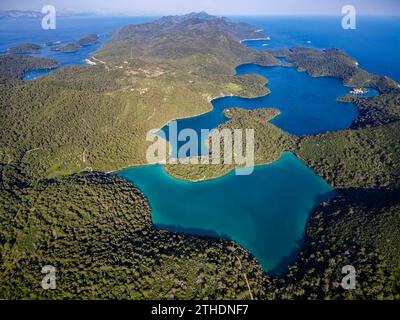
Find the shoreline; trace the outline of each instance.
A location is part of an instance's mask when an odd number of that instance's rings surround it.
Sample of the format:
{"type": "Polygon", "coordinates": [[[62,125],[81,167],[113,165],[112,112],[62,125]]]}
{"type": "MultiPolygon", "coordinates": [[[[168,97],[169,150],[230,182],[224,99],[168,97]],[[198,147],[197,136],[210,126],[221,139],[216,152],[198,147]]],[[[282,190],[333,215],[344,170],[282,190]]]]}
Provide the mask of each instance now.
{"type": "MultiPolygon", "coordinates": [[[[216,96],[211,98],[208,103],[210,107],[208,110],[189,116],[184,116],[171,119],[166,122],[160,127],[152,129],[159,131],[166,126],[172,121],[176,121],[181,120],[188,119],[204,115],[214,110],[214,105],[213,107],[212,101],[226,97],[231,97],[228,95],[223,96],[216,96]]],[[[127,169],[131,167],[135,167],[153,165],[161,165],[166,167],[166,164],[154,163],[147,163],[143,164],[134,164],[125,166],[119,169],[116,169],[105,172],[105,174],[111,174],[127,169]]],[[[238,97],[249,99],[254,99],[264,97],[267,95],[271,94],[271,90],[267,87],[269,80],[261,75],[257,75],[266,80],[263,85],[267,92],[265,95],[261,96],[249,97],[244,97],[240,96],[238,97]]],[[[169,141],[166,140],[159,136],[159,138],[165,140],[168,145],[172,152],[172,147],[169,141]]],[[[240,64],[235,67],[236,68],[244,64],[240,64]]],[[[206,181],[205,179],[200,181],[206,181]]],[[[242,77],[237,75],[236,75],[238,77],[242,77]]],[[[190,181],[189,179],[185,181],[190,181]]],[[[179,179],[182,180],[184,179],[179,179]]],[[[211,179],[206,179],[209,180],[211,179]]]]}
{"type": "MultiPolygon", "coordinates": [[[[167,168],[167,164],[163,164],[164,169],[169,176],[182,181],[191,182],[193,183],[202,182],[219,179],[229,174],[238,168],[247,168],[245,167],[241,167],[236,165],[230,170],[225,173],[212,177],[205,179],[204,178],[200,179],[193,179],[181,177],[178,177],[170,173],[167,168]]],[[[256,163],[253,165],[253,169],[259,166],[268,165],[274,163],[280,159],[284,153],[288,152],[293,154],[293,155],[297,157],[293,150],[283,150],[277,159],[273,161],[266,162],[260,163],[256,163]]],[[[280,109],[276,109],[278,112],[275,116],[266,121],[268,122],[267,123],[271,125],[277,127],[269,121],[273,120],[278,117],[281,113],[280,109]]],[[[197,164],[193,164],[191,165],[195,165],[197,164]]],[[[201,165],[201,163],[198,164],[201,165]]]]}
{"type": "MultiPolygon", "coordinates": [[[[237,166],[233,168],[227,172],[216,176],[205,179],[193,179],[177,177],[177,176],[171,174],[168,170],[166,165],[163,165],[165,172],[171,177],[178,180],[193,183],[204,182],[216,180],[224,177],[230,174],[235,170],[238,168],[246,168],[248,167],[243,167],[237,166]]],[[[284,150],[276,160],[267,162],[254,164],[253,168],[255,169],[256,168],[261,166],[268,165],[272,164],[280,160],[284,153],[288,152],[293,154],[297,159],[297,157],[292,151],[284,150]]]]}
{"type": "MultiPolygon", "coordinates": [[[[230,173],[234,170],[236,170],[237,166],[225,173],[217,176],[205,179],[193,179],[174,176],[170,172],[167,168],[167,163],[147,163],[143,164],[134,164],[125,166],[119,169],[112,170],[104,173],[108,174],[112,174],[132,167],[136,167],[154,165],[159,165],[163,166],[165,171],[170,177],[183,181],[195,183],[218,179],[223,177],[230,173]]],[[[212,103],[214,100],[226,97],[229,97],[229,94],[224,96],[217,96],[210,99],[210,109],[206,111],[197,113],[196,115],[178,117],[170,120],[166,122],[159,128],[154,129],[158,131],[161,130],[172,121],[187,119],[197,117],[208,113],[213,111],[214,107],[212,103]]],[[[249,99],[255,98],[264,97],[272,93],[270,89],[267,86],[269,82],[269,79],[259,74],[255,73],[248,73],[250,74],[236,75],[237,76],[256,75],[266,80],[262,86],[267,90],[266,94],[262,96],[250,97],[249,99]]],[[[254,164],[254,167],[271,164],[279,160],[285,152],[289,152],[304,163],[303,159],[300,159],[294,151],[286,150],[281,153],[279,158],[274,161],[266,162],[264,163],[254,164]]],[[[281,111],[277,109],[279,112],[276,116],[268,120],[268,124],[269,123],[274,126],[276,126],[269,122],[274,119],[280,115],[281,111]]],[[[173,149],[169,141],[165,140],[169,147],[169,149],[173,149]]],[[[249,63],[262,67],[269,67],[254,63],[249,63]]],[[[248,63],[240,64],[235,67],[235,69],[240,66],[248,63]]],[[[247,98],[249,97],[236,96],[242,98],[247,98]]],[[[280,65],[286,67],[294,67],[290,66],[280,65]]],[[[297,69],[296,69],[297,72],[303,72],[297,69]]],[[[159,138],[164,139],[160,135],[159,138]]],[[[324,77],[322,76],[314,76],[317,77],[324,77]]],[[[315,77],[310,75],[308,76],[315,77]]],[[[221,110],[223,111],[225,108],[221,110]]]]}
{"type": "MultiPolygon", "coordinates": [[[[228,171],[219,175],[208,178],[194,179],[186,178],[177,176],[172,174],[168,169],[168,163],[164,164],[160,163],[155,163],[151,164],[149,163],[142,165],[140,164],[132,166],[128,166],[120,170],[116,170],[112,172],[121,171],[128,168],[133,167],[139,167],[151,165],[158,165],[162,166],[167,175],[168,175],[172,178],[179,180],[193,183],[209,181],[218,179],[223,177],[229,174],[238,168],[247,168],[245,167],[241,167],[236,165],[228,171]]],[[[280,159],[282,155],[288,152],[292,154],[297,157],[293,150],[283,150],[277,159],[271,161],[259,163],[254,163],[253,168],[260,166],[267,165],[274,163],[280,159]]],[[[275,109],[279,112],[275,116],[266,121],[267,123],[273,126],[276,126],[273,124],[269,122],[281,114],[281,110],[275,109]]],[[[198,165],[202,165],[200,160],[198,165]]],[[[187,165],[197,165],[195,164],[190,164],[187,165]]],[[[196,158],[195,156],[191,158],[196,158]]],[[[188,159],[187,157],[183,159],[188,159]]],[[[199,158],[199,156],[196,157],[199,158]]],[[[186,164],[181,164],[184,165],[186,164]]]]}
{"type": "Polygon", "coordinates": [[[244,39],[240,40],[241,45],[243,42],[250,41],[269,41],[272,39],[269,37],[264,37],[262,38],[252,38],[244,39]]]}

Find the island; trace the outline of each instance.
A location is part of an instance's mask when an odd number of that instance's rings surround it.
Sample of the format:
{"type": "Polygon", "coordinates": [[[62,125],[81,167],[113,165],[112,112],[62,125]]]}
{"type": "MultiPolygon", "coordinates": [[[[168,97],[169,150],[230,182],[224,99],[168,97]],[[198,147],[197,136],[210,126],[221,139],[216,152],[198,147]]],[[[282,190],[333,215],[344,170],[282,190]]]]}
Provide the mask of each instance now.
{"type": "MultiPolygon", "coordinates": [[[[1,211],[0,228],[1,274],[0,291],[5,299],[86,299],[278,299],[399,299],[400,198],[400,86],[395,80],[360,69],[354,59],[338,49],[297,48],[256,52],[241,44],[241,40],[267,37],[256,27],[200,12],[181,16],[169,16],[144,24],[126,26],[114,32],[111,40],[95,52],[90,60],[97,63],[91,67],[77,66],[58,69],[40,80],[26,83],[15,79],[21,75],[18,65],[25,57],[18,55],[0,60],[2,114],[0,118],[0,185],[1,211]],[[222,125],[227,128],[255,128],[257,164],[273,162],[285,151],[290,151],[336,190],[335,196],[316,207],[309,217],[300,253],[284,274],[278,277],[265,273],[254,256],[233,241],[160,230],[153,225],[150,205],[141,190],[111,172],[130,166],[147,165],[145,154],[148,144],[146,134],[150,129],[161,128],[171,120],[210,112],[212,98],[230,95],[256,97],[268,94],[266,79],[259,76],[234,76],[234,68],[240,64],[251,63],[267,66],[282,66],[279,57],[285,57],[287,64],[314,77],[335,77],[351,88],[375,88],[380,94],[373,97],[346,95],[339,100],[356,105],[360,114],[348,129],[298,137],[285,132],[269,122],[279,115],[279,108],[246,110],[234,108],[224,111],[229,120],[222,125]],[[42,290],[39,285],[41,277],[40,266],[48,264],[49,256],[60,269],[62,280],[56,290],[42,290]],[[340,289],[341,265],[356,264],[358,273],[369,275],[357,278],[357,289],[348,291],[340,289]]],[[[210,179],[235,169],[223,164],[213,169],[178,165],[165,167],[171,174],[185,180],[210,179]]]]}
{"type": "Polygon", "coordinates": [[[59,66],[57,61],[53,59],[41,58],[29,56],[13,55],[5,55],[0,57],[0,82],[7,82],[11,80],[19,80],[23,78],[24,74],[28,71],[44,69],[53,69],[59,66]]]}
{"type": "Polygon", "coordinates": [[[50,46],[57,45],[61,44],[61,41],[55,40],[50,40],[52,41],[47,41],[46,44],[46,46],[50,46]]]}
{"type": "Polygon", "coordinates": [[[13,47],[7,50],[11,54],[35,54],[39,53],[40,49],[43,48],[39,45],[30,43],[25,43],[13,47]]]}
{"type": "Polygon", "coordinates": [[[74,44],[68,44],[64,46],[55,46],[50,49],[53,51],[57,51],[67,53],[73,53],[78,51],[80,49],[74,44]]]}
{"type": "Polygon", "coordinates": [[[73,53],[78,51],[80,47],[95,45],[97,42],[99,37],[95,34],[88,34],[77,41],[73,43],[68,44],[64,46],[55,46],[50,49],[53,51],[58,51],[66,53],[73,53]]]}
{"type": "Polygon", "coordinates": [[[90,34],[86,35],[82,38],[75,42],[75,45],[80,46],[88,46],[95,45],[97,42],[99,38],[100,37],[96,34],[90,34]]]}
{"type": "Polygon", "coordinates": [[[24,19],[26,18],[39,19],[43,17],[42,13],[38,11],[22,10],[1,10],[0,13],[0,18],[3,19],[9,18],[16,19],[24,19]]]}

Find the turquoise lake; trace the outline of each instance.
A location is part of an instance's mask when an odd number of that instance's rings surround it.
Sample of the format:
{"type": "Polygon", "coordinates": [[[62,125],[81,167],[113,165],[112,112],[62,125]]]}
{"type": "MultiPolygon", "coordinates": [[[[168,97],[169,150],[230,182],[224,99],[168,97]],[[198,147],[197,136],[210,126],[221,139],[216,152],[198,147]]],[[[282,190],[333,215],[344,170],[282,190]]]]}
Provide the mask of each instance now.
{"type": "MultiPolygon", "coordinates": [[[[273,275],[281,275],[294,260],[300,249],[308,216],[319,203],[333,196],[333,189],[291,153],[284,153],[280,160],[270,164],[257,167],[250,176],[237,176],[233,172],[216,180],[194,183],[178,180],[169,176],[162,166],[135,167],[121,171],[119,175],[130,181],[145,193],[151,205],[153,222],[158,228],[172,231],[231,239],[245,248],[255,256],[265,271],[273,275]]],[[[350,89],[346,87],[337,79],[326,77],[314,78],[293,68],[283,67],[263,67],[252,64],[247,64],[236,67],[236,75],[257,74],[269,80],[267,87],[271,90],[270,94],[255,98],[242,98],[233,95],[212,100],[213,110],[205,114],[176,121],[177,130],[194,129],[201,138],[201,129],[214,129],[228,120],[222,113],[225,108],[239,107],[244,109],[267,108],[278,108],[282,113],[270,122],[295,136],[347,129],[358,115],[357,109],[353,104],[337,102],[337,98],[348,93],[350,89]]],[[[194,153],[182,155],[177,152],[186,141],[171,140],[169,134],[169,124],[162,129],[172,146],[171,155],[175,157],[193,156],[205,153],[200,149],[205,139],[199,141],[199,149],[194,153]]]]}
{"type": "MultiPolygon", "coordinates": [[[[169,176],[160,165],[131,168],[122,171],[117,174],[127,179],[141,189],[148,198],[152,209],[153,220],[157,227],[199,235],[217,236],[234,240],[254,255],[266,271],[272,274],[282,274],[294,259],[302,242],[305,226],[313,207],[333,195],[334,190],[292,154],[286,153],[275,163],[257,167],[250,176],[236,176],[233,172],[221,178],[212,181],[193,183],[177,180],[169,176]]],[[[277,67],[265,68],[250,64],[237,67],[238,75],[256,73],[269,79],[267,86],[273,92],[269,95],[253,99],[245,99],[238,97],[226,97],[212,101],[215,110],[201,116],[178,121],[178,128],[212,129],[227,120],[222,113],[223,108],[238,107],[249,109],[271,107],[281,110],[282,114],[271,122],[294,136],[346,129],[357,116],[357,109],[351,104],[338,103],[336,98],[348,92],[349,88],[344,87],[338,80],[329,78],[312,78],[291,68],[277,67]]],[[[304,46],[322,49],[333,47],[341,49],[355,58],[361,67],[379,75],[386,75],[400,81],[399,57],[400,53],[400,20],[395,17],[357,17],[357,30],[345,30],[340,27],[341,16],[335,17],[232,17],[237,21],[250,23],[264,29],[271,41],[252,41],[244,43],[253,49],[260,50],[304,46]]],[[[63,45],[75,41],[89,33],[100,34],[100,39],[97,45],[83,48],[75,53],[52,52],[49,47],[44,47],[37,56],[57,59],[61,67],[73,65],[84,65],[86,59],[109,38],[112,31],[126,25],[146,22],[156,19],[155,17],[79,17],[63,18],[57,19],[57,30],[42,31],[40,19],[0,19],[0,54],[6,54],[8,48],[26,42],[42,44],[52,40],[59,40],[63,45]]],[[[24,79],[34,79],[50,70],[27,72],[24,79]]]]}
{"type": "Polygon", "coordinates": [[[118,175],[130,181],[146,195],[151,205],[153,222],[159,228],[193,234],[220,237],[233,240],[251,252],[267,272],[278,275],[284,272],[299,250],[308,216],[312,209],[322,201],[332,196],[333,189],[292,154],[286,152],[279,160],[271,164],[256,167],[252,175],[238,176],[233,172],[221,178],[208,181],[192,183],[173,178],[166,173],[163,166],[157,165],[129,168],[119,172],[118,175]]]}

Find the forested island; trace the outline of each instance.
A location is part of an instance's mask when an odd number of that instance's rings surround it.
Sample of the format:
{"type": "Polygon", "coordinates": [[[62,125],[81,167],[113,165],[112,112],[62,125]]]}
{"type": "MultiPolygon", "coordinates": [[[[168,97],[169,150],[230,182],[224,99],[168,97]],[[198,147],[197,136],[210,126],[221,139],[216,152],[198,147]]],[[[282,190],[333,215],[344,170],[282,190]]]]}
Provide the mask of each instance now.
{"type": "Polygon", "coordinates": [[[27,71],[45,69],[52,69],[58,67],[58,62],[53,59],[41,58],[29,56],[15,55],[4,55],[0,57],[0,82],[10,82],[10,80],[21,80],[27,71]]]}
{"type": "Polygon", "coordinates": [[[11,48],[7,51],[11,54],[35,54],[39,53],[40,49],[43,48],[39,45],[30,43],[24,43],[11,48]]]}
{"type": "MultiPolygon", "coordinates": [[[[78,51],[80,47],[95,45],[97,43],[98,39],[98,35],[94,34],[88,34],[83,37],[77,41],[63,46],[52,46],[51,49],[53,51],[58,51],[66,53],[71,53],[76,52],[78,51]]],[[[56,42],[52,42],[52,44],[57,44],[56,42]]]]}
{"type": "Polygon", "coordinates": [[[0,19],[11,18],[17,19],[24,18],[29,18],[38,19],[43,17],[43,15],[42,13],[38,11],[18,10],[1,10],[0,13],[0,19]]]}
{"type": "Polygon", "coordinates": [[[78,51],[80,49],[73,43],[62,46],[54,46],[50,49],[53,51],[57,51],[67,53],[73,53],[78,51]]]}
{"type": "MultiPolygon", "coordinates": [[[[201,13],[161,18],[151,23],[127,26],[115,32],[111,40],[93,55],[100,62],[91,67],[65,67],[32,82],[18,80],[26,70],[56,62],[17,55],[0,57],[0,106],[0,199],[0,286],[1,298],[68,299],[80,298],[115,299],[246,299],[250,297],[247,280],[255,299],[399,299],[400,251],[400,202],[399,195],[400,146],[399,127],[400,93],[398,84],[389,78],[375,76],[359,68],[351,57],[336,49],[322,50],[295,48],[288,50],[256,52],[240,44],[240,40],[264,36],[256,27],[201,13]],[[172,233],[155,229],[151,222],[151,211],[143,194],[128,182],[106,172],[145,163],[146,134],[149,129],[159,128],[172,119],[192,116],[209,111],[211,99],[231,94],[252,97],[268,94],[264,79],[257,76],[234,77],[233,70],[239,64],[254,63],[266,66],[280,66],[279,56],[284,56],[290,65],[314,76],[330,76],[338,78],[348,86],[376,88],[380,94],[374,97],[344,96],[340,100],[354,103],[361,112],[350,129],[310,136],[294,137],[267,122],[280,112],[274,109],[243,110],[235,108],[225,114],[231,119],[221,126],[229,128],[256,128],[256,164],[274,162],[283,151],[291,151],[336,189],[337,196],[316,208],[309,218],[303,247],[296,261],[281,278],[269,276],[261,268],[254,257],[231,241],[172,233]],[[50,261],[57,262],[60,287],[56,291],[40,289],[41,267],[50,261]],[[345,291],[340,286],[342,264],[356,265],[359,274],[357,290],[345,291]]],[[[223,165],[207,168],[177,165],[166,168],[172,175],[189,180],[205,175],[209,178],[222,175],[234,168],[223,165]]]]}

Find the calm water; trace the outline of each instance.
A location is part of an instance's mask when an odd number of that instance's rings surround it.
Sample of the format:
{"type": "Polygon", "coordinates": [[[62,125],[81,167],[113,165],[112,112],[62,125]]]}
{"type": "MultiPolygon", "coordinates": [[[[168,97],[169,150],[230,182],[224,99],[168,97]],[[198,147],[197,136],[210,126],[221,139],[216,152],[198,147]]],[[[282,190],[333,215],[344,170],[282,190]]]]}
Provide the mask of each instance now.
{"type": "Polygon", "coordinates": [[[357,24],[355,30],[344,30],[341,26],[341,16],[335,17],[278,17],[235,17],[235,21],[245,21],[264,29],[264,31],[271,39],[271,41],[247,43],[247,44],[259,50],[286,48],[297,46],[313,47],[321,49],[336,47],[342,50],[350,55],[359,62],[360,67],[379,75],[386,75],[400,82],[400,21],[399,17],[377,17],[357,16],[357,24]],[[267,44],[267,46],[262,46],[262,44],[267,44]]]}
{"type": "MultiPolygon", "coordinates": [[[[332,196],[332,188],[290,153],[285,153],[281,159],[273,164],[257,167],[251,176],[236,176],[232,173],[212,181],[193,183],[177,180],[167,175],[162,166],[151,166],[122,170],[119,175],[131,181],[147,195],[153,211],[153,221],[159,227],[194,234],[216,236],[233,239],[253,253],[265,270],[275,274],[284,272],[299,250],[306,222],[310,212],[321,200],[332,196]]],[[[337,103],[335,98],[349,91],[336,80],[328,78],[313,78],[289,68],[263,68],[251,65],[237,67],[237,74],[257,73],[268,78],[272,94],[255,99],[244,99],[237,97],[226,97],[213,101],[214,110],[208,114],[180,121],[179,126],[190,128],[214,128],[226,120],[221,112],[222,108],[235,106],[249,109],[260,107],[273,107],[281,110],[282,114],[271,122],[289,132],[299,135],[346,128],[357,115],[356,109],[350,104],[337,103]]],[[[340,17],[261,17],[257,18],[235,17],[234,19],[247,22],[262,28],[271,37],[270,41],[245,43],[258,51],[273,48],[288,48],[292,46],[307,46],[321,48],[337,47],[351,55],[368,71],[400,80],[400,21],[396,18],[357,17],[357,30],[343,30],[340,26],[340,17]]],[[[58,18],[56,30],[42,30],[40,20],[30,19],[22,20],[0,19],[0,53],[6,54],[7,48],[26,42],[43,44],[49,41],[60,40],[62,45],[75,41],[89,33],[100,34],[100,40],[96,46],[82,48],[76,53],[51,52],[47,46],[37,55],[57,59],[61,66],[84,64],[84,59],[90,57],[92,52],[108,39],[111,31],[128,24],[145,22],[155,19],[148,17],[81,17],[77,18],[58,18]]],[[[39,71],[26,74],[25,79],[31,79],[49,71],[39,71]]]]}
{"type": "Polygon", "coordinates": [[[219,179],[203,182],[191,183],[175,179],[169,176],[161,166],[152,166],[129,168],[118,173],[118,175],[130,181],[143,191],[148,198],[152,209],[153,223],[159,227],[175,231],[181,231],[193,234],[215,236],[232,239],[250,251],[258,260],[266,271],[276,274],[283,272],[292,260],[301,243],[307,217],[314,206],[332,195],[332,188],[317,176],[291,153],[285,153],[280,160],[272,164],[256,167],[254,173],[248,176],[237,176],[231,173],[219,179]]]}
{"type": "MultiPolygon", "coordinates": [[[[39,57],[53,58],[57,60],[61,66],[85,65],[85,58],[89,58],[95,50],[111,37],[111,32],[126,25],[147,22],[154,19],[150,17],[73,17],[68,18],[57,18],[56,30],[43,30],[41,27],[41,19],[0,19],[0,54],[5,54],[7,49],[22,43],[34,43],[44,46],[39,54],[33,55],[39,57]],[[56,52],[50,50],[52,46],[45,46],[48,41],[61,41],[61,45],[65,45],[78,40],[89,33],[94,33],[99,35],[99,40],[97,44],[93,46],[87,46],[80,48],[77,52],[71,53],[56,52]]],[[[33,80],[40,76],[52,72],[49,70],[38,70],[28,72],[23,79],[28,80],[33,80]]]]}
{"type": "MultiPolygon", "coordinates": [[[[241,107],[245,109],[266,108],[278,108],[282,113],[270,122],[293,135],[314,134],[344,129],[348,128],[358,115],[357,108],[352,104],[335,101],[337,98],[349,92],[349,88],[343,86],[339,80],[327,77],[319,78],[314,78],[293,68],[283,67],[263,67],[251,64],[240,65],[236,70],[238,75],[253,74],[261,75],[269,80],[267,86],[272,92],[264,97],[250,99],[233,96],[225,97],[213,100],[213,111],[196,117],[177,120],[176,124],[179,131],[188,128],[194,129],[200,135],[200,129],[213,129],[222,123],[228,120],[223,114],[223,108],[241,107]]],[[[169,124],[162,129],[173,146],[172,156],[177,157],[179,147],[186,142],[175,139],[169,139],[169,124]]],[[[200,150],[195,154],[188,154],[185,156],[192,156],[200,154],[200,150]]],[[[204,144],[205,136],[199,145],[204,144]]]]}
{"type": "MultiPolygon", "coordinates": [[[[260,50],[282,48],[288,48],[294,46],[307,46],[321,49],[335,47],[343,50],[354,57],[359,62],[361,67],[380,75],[386,75],[400,82],[400,63],[398,58],[400,54],[400,19],[396,17],[357,17],[357,30],[342,30],[341,25],[341,16],[337,17],[230,17],[234,20],[249,23],[264,29],[265,33],[271,37],[271,41],[263,42],[268,46],[262,46],[263,43],[248,43],[246,44],[260,50]]],[[[146,22],[156,19],[156,17],[72,17],[68,18],[57,18],[57,30],[42,30],[40,19],[0,19],[0,53],[5,53],[7,49],[20,43],[29,42],[42,44],[52,40],[61,40],[63,45],[77,40],[88,33],[96,33],[104,36],[110,32],[125,25],[146,22]]],[[[83,64],[83,60],[89,55],[53,53],[55,52],[45,52],[39,55],[57,58],[62,65],[83,64]]],[[[87,54],[96,48],[88,48],[87,54]]]]}

